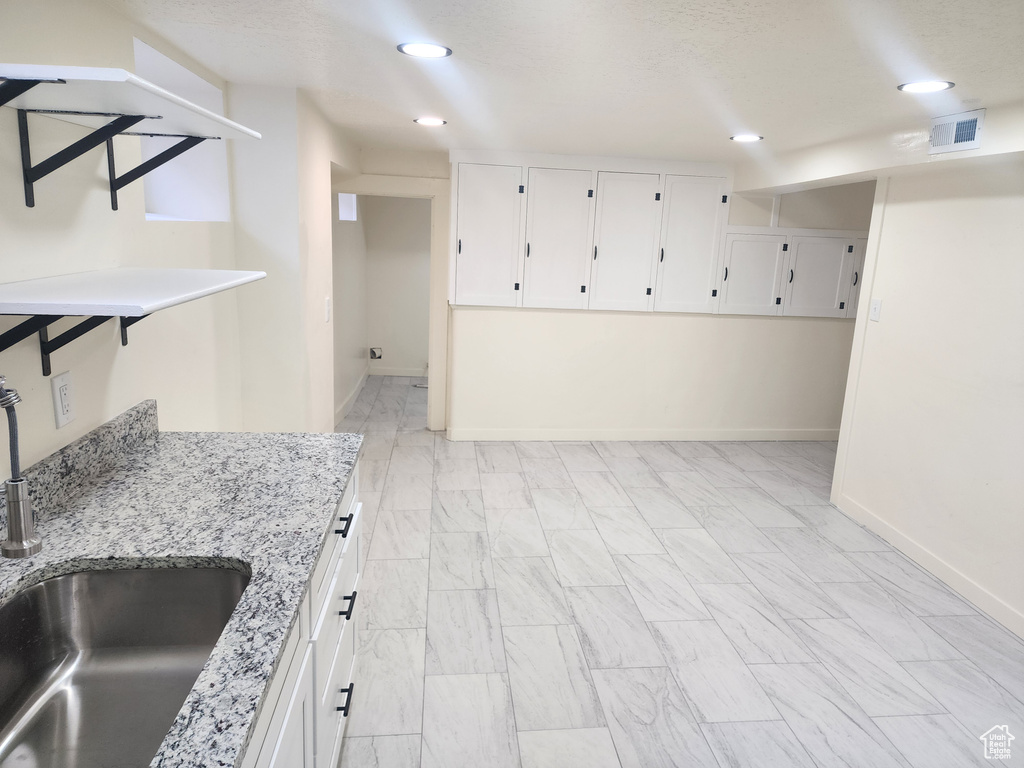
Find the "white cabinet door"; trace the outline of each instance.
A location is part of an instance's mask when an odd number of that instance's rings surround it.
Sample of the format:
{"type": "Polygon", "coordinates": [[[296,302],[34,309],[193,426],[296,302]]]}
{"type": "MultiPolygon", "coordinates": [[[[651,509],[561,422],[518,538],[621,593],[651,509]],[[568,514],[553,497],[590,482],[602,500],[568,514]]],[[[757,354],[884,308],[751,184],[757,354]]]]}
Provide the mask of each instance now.
{"type": "Polygon", "coordinates": [[[660,193],[660,175],[610,172],[598,172],[598,195],[594,249],[591,254],[592,264],[589,309],[650,310],[653,290],[653,269],[655,262],[661,204],[656,198],[660,193]]]}
{"type": "Polygon", "coordinates": [[[590,256],[595,197],[594,172],[588,171],[529,168],[526,189],[527,201],[525,267],[523,286],[523,306],[550,308],[586,308],[588,297],[586,290],[590,274],[590,256]]]}
{"type": "Polygon", "coordinates": [[[786,253],[784,249],[787,237],[780,235],[760,235],[728,234],[726,238],[720,300],[718,310],[721,314],[779,315],[781,311],[781,281],[786,253]]]}
{"type": "Polygon", "coordinates": [[[679,176],[667,176],[654,311],[711,313],[718,302],[713,295],[719,280],[718,264],[720,245],[719,239],[727,207],[722,199],[726,192],[726,180],[722,178],[710,178],[679,176]]]}
{"type": "Polygon", "coordinates": [[[846,303],[846,317],[855,319],[859,303],[859,298],[863,277],[866,256],[867,238],[860,238],[855,241],[854,257],[849,274],[849,297],[846,303]]]}
{"type": "Polygon", "coordinates": [[[854,239],[826,237],[797,237],[790,238],[789,259],[784,276],[786,283],[783,314],[789,316],[846,317],[845,303],[849,293],[849,283],[844,279],[854,258],[855,243],[854,239]]]}
{"type": "Polygon", "coordinates": [[[289,702],[286,716],[269,764],[270,768],[314,768],[313,726],[314,704],[311,652],[308,644],[301,665],[298,679],[289,702]]]}
{"type": "Polygon", "coordinates": [[[522,167],[516,166],[484,165],[459,163],[456,250],[456,305],[516,306],[518,294],[521,214],[522,167]]]}

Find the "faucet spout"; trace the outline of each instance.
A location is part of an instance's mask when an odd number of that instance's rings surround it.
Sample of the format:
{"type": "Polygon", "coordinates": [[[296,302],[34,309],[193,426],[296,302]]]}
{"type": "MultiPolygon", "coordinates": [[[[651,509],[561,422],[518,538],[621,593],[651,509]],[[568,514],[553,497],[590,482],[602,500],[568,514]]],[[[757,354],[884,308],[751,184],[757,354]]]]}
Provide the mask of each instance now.
{"type": "Polygon", "coordinates": [[[5,482],[5,492],[8,535],[7,539],[0,543],[0,555],[11,558],[24,558],[38,553],[42,548],[41,540],[35,533],[35,519],[32,513],[27,481],[21,477],[17,419],[14,405],[22,401],[16,390],[6,388],[6,378],[0,375],[0,406],[7,411],[10,441],[11,479],[5,482]]]}

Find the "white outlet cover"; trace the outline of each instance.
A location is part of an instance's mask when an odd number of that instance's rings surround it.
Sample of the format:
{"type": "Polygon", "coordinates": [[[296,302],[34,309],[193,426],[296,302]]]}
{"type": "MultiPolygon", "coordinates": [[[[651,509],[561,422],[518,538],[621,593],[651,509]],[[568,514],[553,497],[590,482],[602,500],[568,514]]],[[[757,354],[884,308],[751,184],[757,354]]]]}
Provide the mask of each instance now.
{"type": "Polygon", "coordinates": [[[879,322],[882,304],[882,299],[872,299],[870,304],[869,319],[872,321],[879,322]]]}
{"type": "Polygon", "coordinates": [[[75,413],[72,383],[70,371],[51,377],[51,384],[56,428],[60,429],[75,419],[75,413]]]}

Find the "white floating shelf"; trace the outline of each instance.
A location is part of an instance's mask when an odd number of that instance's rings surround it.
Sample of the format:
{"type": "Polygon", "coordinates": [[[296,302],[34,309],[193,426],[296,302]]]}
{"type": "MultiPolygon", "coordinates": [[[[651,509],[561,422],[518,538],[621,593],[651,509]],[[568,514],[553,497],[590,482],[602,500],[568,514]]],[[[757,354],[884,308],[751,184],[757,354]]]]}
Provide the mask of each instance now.
{"type": "Polygon", "coordinates": [[[0,284],[0,315],[46,315],[116,317],[142,317],[150,313],[243,285],[267,277],[265,272],[232,270],[114,268],[0,284]]]}
{"type": "MultiPolygon", "coordinates": [[[[146,119],[133,126],[129,133],[146,133],[230,139],[261,138],[259,133],[178,96],[123,69],[43,65],[0,64],[0,79],[45,81],[7,102],[7,106],[28,110],[103,113],[111,115],[146,115],[146,119]]],[[[109,117],[89,115],[58,114],[52,112],[47,116],[96,129],[108,121],[109,117]]]]}

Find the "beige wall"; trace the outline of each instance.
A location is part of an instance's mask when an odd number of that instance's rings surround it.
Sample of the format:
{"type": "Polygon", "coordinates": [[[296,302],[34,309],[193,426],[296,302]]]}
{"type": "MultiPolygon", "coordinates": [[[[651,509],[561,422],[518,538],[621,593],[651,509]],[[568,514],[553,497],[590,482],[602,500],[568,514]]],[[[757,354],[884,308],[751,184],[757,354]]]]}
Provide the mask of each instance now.
{"type": "Polygon", "coordinates": [[[1017,632],[1024,636],[1024,501],[1024,305],[1019,296],[1024,279],[1024,163],[1018,158],[990,167],[949,169],[880,181],[847,391],[833,501],[1017,632]],[[880,323],[866,320],[871,297],[883,299],[880,323]]]}
{"type": "MultiPolygon", "coordinates": [[[[867,231],[869,227],[874,194],[874,181],[843,184],[778,195],[779,215],[777,226],[805,228],[867,231]]],[[[771,226],[774,199],[772,196],[748,196],[736,194],[731,197],[729,223],[738,226],[771,226]]]]}
{"type": "MultiPolygon", "coordinates": [[[[333,245],[334,341],[334,396],[336,425],[348,414],[368,373],[366,244],[363,211],[359,209],[356,221],[337,221],[337,196],[333,194],[333,245]]],[[[361,209],[363,201],[357,199],[357,206],[361,209]]]]}
{"type": "Polygon", "coordinates": [[[845,230],[868,230],[870,224],[875,184],[874,180],[853,184],[837,185],[781,195],[779,213],[779,226],[845,230]]]}
{"type": "Polygon", "coordinates": [[[427,372],[430,262],[430,201],[424,199],[362,196],[360,212],[364,219],[367,255],[367,345],[382,348],[383,359],[370,360],[370,373],[375,375],[422,376],[427,372]]]}
{"type": "MultiPolygon", "coordinates": [[[[0,354],[0,371],[24,399],[18,407],[23,465],[31,464],[146,398],[158,399],[161,428],[229,430],[241,428],[239,334],[236,301],[254,285],[159,312],[130,328],[130,345],[121,348],[116,322],[112,320],[53,354],[53,373],[72,372],[77,420],[58,431],[54,424],[49,379],[42,377],[37,336],[33,337],[0,354]]],[[[37,183],[35,208],[24,205],[15,110],[0,108],[0,273],[2,282],[116,266],[135,266],[236,268],[232,223],[145,222],[142,183],[133,183],[119,192],[119,212],[111,211],[104,149],[94,149],[37,183]]],[[[133,70],[133,34],[208,77],[208,73],[100,3],[57,2],[5,4],[0,30],[2,59],[22,63],[110,66],[133,70]]],[[[30,117],[33,158],[38,161],[85,135],[84,129],[37,115],[30,117]]],[[[140,160],[137,139],[115,139],[118,166],[125,170],[140,160]]],[[[7,441],[0,441],[0,473],[8,477],[7,441]]],[[[24,318],[1,317],[0,331],[9,329],[24,318]]],[[[68,329],[75,321],[61,320],[52,331],[68,329]]]]}
{"type": "Polygon", "coordinates": [[[265,270],[269,277],[239,301],[242,331],[242,398],[247,431],[332,431],[335,423],[333,324],[326,319],[324,301],[332,296],[332,171],[357,163],[355,152],[339,137],[304,94],[290,88],[244,85],[229,87],[229,104],[236,119],[263,132],[260,142],[236,142],[232,147],[237,262],[241,268],[265,270]]]}
{"type": "Polygon", "coordinates": [[[853,324],[825,319],[734,317],[700,315],[471,308],[453,307],[449,431],[452,439],[551,439],[654,440],[835,439],[839,425],[853,324]]]}

